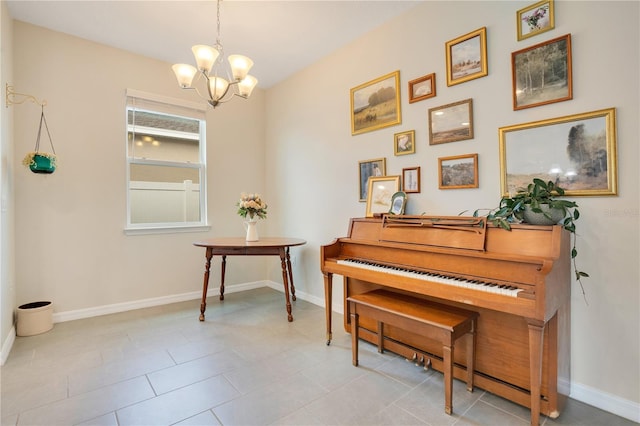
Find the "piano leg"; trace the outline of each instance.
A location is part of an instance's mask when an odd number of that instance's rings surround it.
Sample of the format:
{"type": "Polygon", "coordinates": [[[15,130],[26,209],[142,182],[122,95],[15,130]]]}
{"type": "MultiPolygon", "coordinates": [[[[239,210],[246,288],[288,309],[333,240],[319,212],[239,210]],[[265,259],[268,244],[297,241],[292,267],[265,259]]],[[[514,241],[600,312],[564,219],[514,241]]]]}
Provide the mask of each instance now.
{"type": "Polygon", "coordinates": [[[333,273],[325,273],[324,276],[325,303],[326,331],[326,345],[330,345],[332,337],[332,283],[333,273]]]}
{"type": "Polygon", "coordinates": [[[528,319],[529,343],[530,369],[530,383],[531,405],[531,426],[539,426],[540,404],[541,385],[542,365],[543,348],[544,326],[543,322],[528,319]]]}

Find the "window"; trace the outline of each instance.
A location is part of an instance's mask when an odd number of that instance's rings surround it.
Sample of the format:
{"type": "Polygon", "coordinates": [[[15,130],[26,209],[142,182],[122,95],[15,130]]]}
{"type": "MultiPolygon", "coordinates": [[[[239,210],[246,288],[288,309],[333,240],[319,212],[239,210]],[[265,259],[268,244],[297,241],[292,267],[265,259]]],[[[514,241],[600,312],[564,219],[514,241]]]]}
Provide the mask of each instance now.
{"type": "Polygon", "coordinates": [[[199,106],[179,100],[172,100],[127,89],[127,104],[126,108],[127,122],[127,231],[148,230],[162,231],[206,227],[206,155],[205,110],[199,106]]]}

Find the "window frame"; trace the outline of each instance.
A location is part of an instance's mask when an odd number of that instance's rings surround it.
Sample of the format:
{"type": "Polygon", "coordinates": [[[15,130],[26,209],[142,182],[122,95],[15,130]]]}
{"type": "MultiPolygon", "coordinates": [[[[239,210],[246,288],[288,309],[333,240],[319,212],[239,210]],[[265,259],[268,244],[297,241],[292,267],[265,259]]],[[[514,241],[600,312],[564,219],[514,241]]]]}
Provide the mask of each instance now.
{"type": "MultiPolygon", "coordinates": [[[[206,133],[206,107],[200,104],[144,92],[127,88],[125,104],[125,135],[126,185],[126,224],[124,230],[127,235],[193,232],[210,231],[207,212],[207,194],[206,133]],[[199,169],[199,221],[185,222],[167,222],[131,223],[131,202],[130,198],[131,182],[131,165],[144,165],[199,169]],[[159,114],[163,114],[200,120],[198,163],[189,162],[139,158],[134,157],[130,152],[129,135],[132,125],[129,124],[128,114],[131,109],[159,114]]],[[[165,131],[154,129],[150,132],[163,136],[182,136],[179,131],[169,130],[165,131]]]]}

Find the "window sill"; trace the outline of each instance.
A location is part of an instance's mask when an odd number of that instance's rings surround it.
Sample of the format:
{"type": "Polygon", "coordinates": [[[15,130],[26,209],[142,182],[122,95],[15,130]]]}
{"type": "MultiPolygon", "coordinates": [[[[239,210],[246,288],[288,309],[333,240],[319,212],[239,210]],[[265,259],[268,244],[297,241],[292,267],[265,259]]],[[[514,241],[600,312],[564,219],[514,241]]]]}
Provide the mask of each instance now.
{"type": "Polygon", "coordinates": [[[190,232],[206,232],[211,230],[211,226],[207,225],[186,225],[182,226],[153,226],[141,228],[125,228],[124,231],[125,235],[140,235],[163,234],[192,233],[190,232]]]}

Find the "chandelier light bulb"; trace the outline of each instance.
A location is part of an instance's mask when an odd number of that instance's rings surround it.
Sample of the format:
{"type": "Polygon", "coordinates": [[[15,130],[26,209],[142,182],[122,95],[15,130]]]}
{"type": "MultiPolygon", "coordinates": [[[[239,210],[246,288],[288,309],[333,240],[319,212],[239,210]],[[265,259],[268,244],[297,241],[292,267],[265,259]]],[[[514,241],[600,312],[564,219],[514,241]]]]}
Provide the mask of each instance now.
{"type": "Polygon", "coordinates": [[[197,66],[200,71],[209,74],[211,71],[219,55],[219,51],[214,48],[210,46],[204,45],[196,45],[192,47],[192,51],[196,60],[197,66]]]}
{"type": "Polygon", "coordinates": [[[172,68],[178,81],[180,88],[190,88],[194,77],[198,70],[194,67],[190,65],[186,64],[176,64],[172,66],[172,68]]]}
{"type": "Polygon", "coordinates": [[[247,76],[249,71],[253,65],[253,61],[249,58],[245,56],[241,55],[234,54],[229,56],[228,60],[231,67],[233,78],[236,81],[241,81],[247,76]]]}

